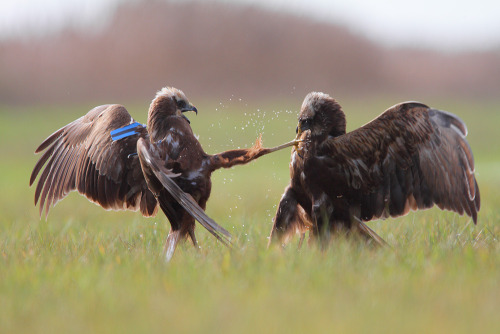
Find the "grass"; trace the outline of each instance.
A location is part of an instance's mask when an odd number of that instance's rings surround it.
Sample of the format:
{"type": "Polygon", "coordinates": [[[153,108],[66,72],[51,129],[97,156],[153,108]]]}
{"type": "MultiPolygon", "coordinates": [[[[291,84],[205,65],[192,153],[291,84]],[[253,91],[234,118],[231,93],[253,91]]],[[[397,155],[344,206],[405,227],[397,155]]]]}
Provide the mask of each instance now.
{"type": "MultiPolygon", "coordinates": [[[[297,240],[284,250],[266,249],[271,220],[288,177],[289,152],[279,152],[246,166],[215,172],[207,212],[238,238],[236,250],[229,252],[200,227],[196,232],[203,249],[197,253],[189,244],[181,245],[170,264],[162,263],[161,250],[169,227],[162,214],[148,220],[133,212],[107,212],[74,193],[52,209],[48,221],[40,220],[33,204],[33,189],[27,186],[30,171],[36,160],[32,150],[51,132],[82,115],[91,106],[64,108],[0,109],[0,144],[4,157],[0,161],[0,200],[2,212],[0,219],[0,333],[178,333],[332,332],[373,333],[392,333],[411,332],[442,333],[499,332],[500,286],[499,204],[500,177],[497,172],[500,161],[497,131],[499,103],[435,103],[431,105],[457,113],[469,126],[469,140],[475,153],[478,182],[481,188],[482,202],[478,225],[473,225],[468,218],[435,209],[411,214],[402,218],[370,222],[370,226],[389,242],[394,248],[372,249],[354,241],[340,238],[324,253],[313,247],[296,250],[297,240]]],[[[190,115],[193,128],[208,153],[251,145],[261,131],[264,135],[264,145],[271,146],[290,140],[294,133],[296,114],[301,102],[277,107],[250,106],[240,101],[226,101],[222,104],[199,105],[200,115],[190,115]]],[[[353,129],[373,118],[395,101],[370,101],[377,105],[368,111],[361,102],[345,101],[349,129],[353,129]]],[[[147,105],[129,108],[134,117],[144,123],[147,105]]]]}

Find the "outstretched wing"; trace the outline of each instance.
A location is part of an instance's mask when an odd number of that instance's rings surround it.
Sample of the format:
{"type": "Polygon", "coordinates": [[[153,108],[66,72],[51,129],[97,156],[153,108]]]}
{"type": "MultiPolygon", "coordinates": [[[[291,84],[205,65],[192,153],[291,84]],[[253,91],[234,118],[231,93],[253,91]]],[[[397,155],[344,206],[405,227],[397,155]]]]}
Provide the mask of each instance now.
{"type": "Polygon", "coordinates": [[[452,210],[461,214],[466,213],[476,222],[480,204],[480,194],[474,174],[474,161],[471,149],[466,139],[467,131],[465,124],[456,116],[447,112],[436,110],[419,103],[410,102],[400,104],[390,108],[373,121],[358,129],[345,135],[327,140],[319,145],[317,162],[327,169],[328,173],[335,182],[323,180],[323,186],[335,188],[341,192],[330,195],[344,197],[356,211],[356,216],[365,221],[379,217],[406,215],[410,209],[417,210],[431,207],[435,204],[442,209],[452,210]]]}
{"type": "Polygon", "coordinates": [[[42,170],[35,192],[35,205],[40,201],[40,216],[45,206],[46,217],[52,206],[65,197],[71,191],[75,190],[84,195],[90,200],[106,209],[121,210],[140,210],[144,216],[151,216],[157,213],[157,202],[154,196],[149,190],[145,181],[136,152],[138,138],[147,136],[146,128],[134,121],[126,109],[120,105],[103,105],[90,110],[86,115],[63,127],[52,134],[36,149],[35,154],[45,151],[36,164],[32,172],[30,180],[30,187],[42,170]]]}
{"type": "Polygon", "coordinates": [[[146,179],[151,189],[157,193],[164,187],[181,206],[195,219],[213,235],[226,246],[231,247],[231,234],[207,215],[190,194],[185,193],[172,179],[180,174],[175,174],[164,166],[164,162],[156,152],[151,153],[149,148],[145,141],[139,139],[138,146],[138,153],[146,179]]]}

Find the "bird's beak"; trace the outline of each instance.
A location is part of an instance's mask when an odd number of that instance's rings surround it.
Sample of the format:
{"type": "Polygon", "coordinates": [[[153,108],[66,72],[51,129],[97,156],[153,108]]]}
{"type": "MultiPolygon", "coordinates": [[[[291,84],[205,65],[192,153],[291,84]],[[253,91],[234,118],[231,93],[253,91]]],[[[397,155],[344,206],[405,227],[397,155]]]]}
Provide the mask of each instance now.
{"type": "Polygon", "coordinates": [[[195,112],[197,114],[198,112],[196,107],[191,105],[189,105],[185,107],[180,110],[180,111],[184,113],[184,112],[191,111],[195,112]]]}

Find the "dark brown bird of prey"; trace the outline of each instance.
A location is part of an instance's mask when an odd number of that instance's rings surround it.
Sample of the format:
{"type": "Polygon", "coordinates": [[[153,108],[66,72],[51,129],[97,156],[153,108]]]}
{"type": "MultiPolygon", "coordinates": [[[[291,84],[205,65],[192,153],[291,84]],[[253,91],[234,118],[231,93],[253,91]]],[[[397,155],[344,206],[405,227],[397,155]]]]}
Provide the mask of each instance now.
{"type": "Polygon", "coordinates": [[[211,190],[211,173],[219,168],[226,168],[239,164],[245,164],[263,155],[294,144],[292,142],[272,149],[261,148],[260,137],[252,148],[233,150],[213,155],[205,153],[192,131],[189,121],[183,112],[198,111],[187,99],[183,92],[175,88],[167,87],[159,91],[149,107],[147,126],[136,122],[124,107],[116,104],[99,106],[89,111],[86,115],[54,132],[36,149],[35,153],[45,151],[34,167],[30,180],[31,186],[42,170],[35,192],[35,205],[39,202],[40,216],[45,208],[45,217],[49,209],[70,192],[76,190],[105,209],[139,211],[145,216],[155,216],[159,206],[170,222],[171,228],[164,249],[167,261],[171,258],[179,240],[189,236],[194,245],[199,248],[194,233],[195,219],[224,244],[229,245],[231,235],[207,216],[204,212],[211,190]]]}
{"type": "Polygon", "coordinates": [[[364,223],[373,219],[405,215],[411,210],[426,209],[436,205],[440,208],[471,216],[475,224],[480,206],[480,193],[474,174],[474,161],[471,149],[466,139],[467,131],[464,122],[451,113],[434,109],[418,102],[408,102],[395,105],[361,128],[347,133],[345,115],[337,101],[324,93],[312,92],[305,97],[298,120],[297,138],[303,141],[292,150],[290,166],[291,181],[285,190],[278,207],[270,237],[270,243],[285,243],[295,233],[301,233],[301,242],[307,229],[311,240],[319,239],[324,246],[336,230],[355,231],[381,244],[385,242],[364,223]]]}

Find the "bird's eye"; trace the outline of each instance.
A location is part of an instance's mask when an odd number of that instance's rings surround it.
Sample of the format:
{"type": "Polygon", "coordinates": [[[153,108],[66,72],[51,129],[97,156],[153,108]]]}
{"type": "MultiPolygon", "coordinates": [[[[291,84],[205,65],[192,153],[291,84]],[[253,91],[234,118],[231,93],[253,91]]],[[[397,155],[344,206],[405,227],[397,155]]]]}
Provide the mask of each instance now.
{"type": "Polygon", "coordinates": [[[312,120],[310,119],[302,119],[304,120],[300,120],[300,127],[302,131],[304,131],[310,129],[312,124],[312,120]]]}

